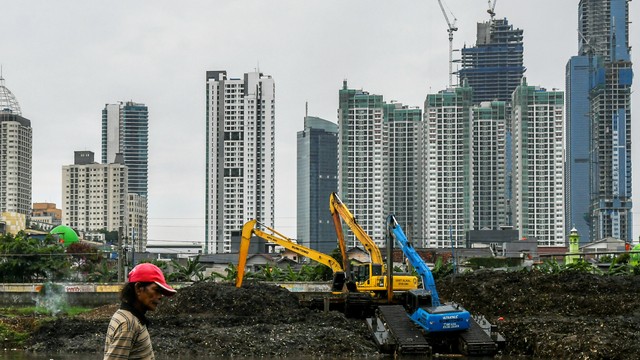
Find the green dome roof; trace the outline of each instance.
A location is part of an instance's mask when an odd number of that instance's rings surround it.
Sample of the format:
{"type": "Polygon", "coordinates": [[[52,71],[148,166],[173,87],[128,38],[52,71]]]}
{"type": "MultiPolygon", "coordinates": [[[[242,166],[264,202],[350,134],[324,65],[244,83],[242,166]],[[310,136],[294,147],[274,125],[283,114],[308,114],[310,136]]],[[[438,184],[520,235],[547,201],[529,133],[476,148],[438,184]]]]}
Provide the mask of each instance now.
{"type": "Polygon", "coordinates": [[[65,247],[71,244],[79,241],[79,238],[76,232],[70,227],[63,225],[59,225],[50,231],[50,234],[54,235],[58,235],[62,243],[63,240],[65,247]]]}

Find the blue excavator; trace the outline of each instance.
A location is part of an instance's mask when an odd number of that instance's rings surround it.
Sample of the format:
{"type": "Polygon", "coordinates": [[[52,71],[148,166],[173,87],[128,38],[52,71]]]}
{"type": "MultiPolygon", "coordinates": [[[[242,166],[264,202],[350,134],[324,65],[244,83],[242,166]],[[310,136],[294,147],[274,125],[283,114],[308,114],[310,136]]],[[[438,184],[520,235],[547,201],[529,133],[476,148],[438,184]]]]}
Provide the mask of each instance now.
{"type": "Polygon", "coordinates": [[[455,303],[441,304],[432,272],[419,255],[405,235],[393,214],[387,217],[388,247],[392,247],[394,238],[422,280],[422,288],[407,291],[404,305],[393,305],[379,306],[373,318],[368,318],[367,322],[381,351],[396,354],[408,354],[457,353],[468,356],[493,356],[505,342],[504,337],[484,317],[472,315],[460,305],[455,303]]]}

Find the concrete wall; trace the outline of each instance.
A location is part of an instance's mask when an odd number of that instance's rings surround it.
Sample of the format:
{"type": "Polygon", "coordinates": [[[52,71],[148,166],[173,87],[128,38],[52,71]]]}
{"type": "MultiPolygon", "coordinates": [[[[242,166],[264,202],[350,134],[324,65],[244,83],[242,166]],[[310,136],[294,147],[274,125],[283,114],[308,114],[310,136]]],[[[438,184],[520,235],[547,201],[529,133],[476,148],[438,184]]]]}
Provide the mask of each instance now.
{"type": "Polygon", "coordinates": [[[72,306],[95,307],[119,302],[119,294],[122,284],[109,285],[101,284],[83,284],[66,283],[56,284],[55,291],[41,291],[45,285],[36,283],[37,284],[0,284],[0,307],[23,306],[39,306],[45,300],[54,299],[72,306]]]}

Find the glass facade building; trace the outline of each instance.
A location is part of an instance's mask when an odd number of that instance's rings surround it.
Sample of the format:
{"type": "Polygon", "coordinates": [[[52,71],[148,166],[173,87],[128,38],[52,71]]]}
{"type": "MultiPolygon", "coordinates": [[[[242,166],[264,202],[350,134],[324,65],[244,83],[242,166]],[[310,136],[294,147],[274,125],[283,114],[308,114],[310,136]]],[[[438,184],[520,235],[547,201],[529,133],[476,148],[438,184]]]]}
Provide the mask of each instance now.
{"type": "Polygon", "coordinates": [[[567,208],[567,222],[575,226],[583,242],[598,240],[608,237],[612,237],[632,242],[631,157],[631,119],[630,100],[633,75],[629,43],[629,0],[581,0],[578,6],[579,50],[578,55],[571,58],[567,65],[566,78],[568,96],[567,101],[567,157],[566,170],[567,196],[565,200],[567,208]]]}
{"type": "Polygon", "coordinates": [[[317,250],[323,253],[331,253],[337,246],[335,229],[329,207],[330,193],[337,191],[338,186],[337,175],[337,140],[338,126],[330,121],[307,115],[304,120],[304,130],[297,132],[297,242],[305,246],[317,250]]]}
{"type": "Polygon", "coordinates": [[[476,46],[461,48],[461,68],[458,73],[460,85],[465,79],[473,90],[473,101],[476,105],[483,101],[491,101],[496,100],[510,102],[512,93],[519,84],[526,70],[523,64],[523,30],[515,28],[505,18],[477,24],[477,35],[476,46]]]}
{"type": "Polygon", "coordinates": [[[102,112],[102,150],[101,163],[106,164],[113,163],[118,152],[123,155],[125,165],[129,168],[129,192],[148,197],[148,159],[149,137],[148,109],[146,105],[129,101],[116,104],[107,104],[102,112]]]}

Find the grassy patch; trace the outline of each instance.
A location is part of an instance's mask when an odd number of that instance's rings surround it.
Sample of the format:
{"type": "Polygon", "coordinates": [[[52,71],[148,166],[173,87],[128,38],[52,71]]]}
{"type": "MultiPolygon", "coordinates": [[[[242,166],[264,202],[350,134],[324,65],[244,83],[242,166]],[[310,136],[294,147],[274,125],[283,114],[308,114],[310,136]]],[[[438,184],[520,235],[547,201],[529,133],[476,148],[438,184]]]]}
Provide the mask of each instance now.
{"type": "MultiPolygon", "coordinates": [[[[28,306],[30,307],[1,308],[0,309],[0,314],[7,316],[24,316],[39,315],[48,316],[52,315],[50,311],[44,307],[28,306]]],[[[82,313],[87,312],[92,310],[92,308],[81,307],[73,306],[69,306],[64,308],[61,312],[56,315],[60,315],[75,316],[82,313]]]]}
{"type": "Polygon", "coordinates": [[[25,332],[16,331],[12,329],[8,326],[0,322],[0,344],[2,344],[4,348],[18,347],[22,345],[27,338],[28,338],[29,334],[25,332]]]}

